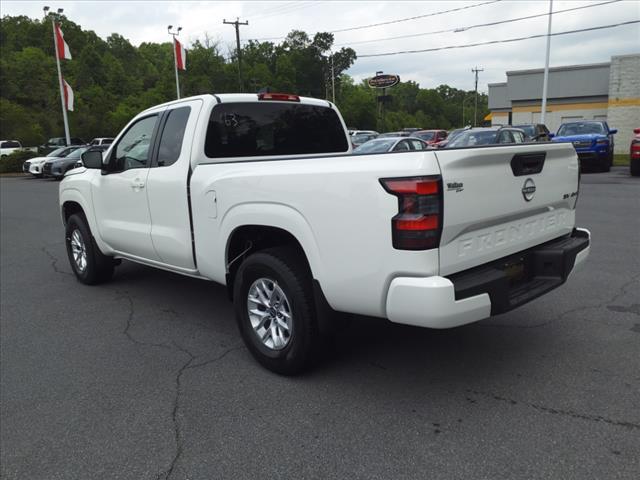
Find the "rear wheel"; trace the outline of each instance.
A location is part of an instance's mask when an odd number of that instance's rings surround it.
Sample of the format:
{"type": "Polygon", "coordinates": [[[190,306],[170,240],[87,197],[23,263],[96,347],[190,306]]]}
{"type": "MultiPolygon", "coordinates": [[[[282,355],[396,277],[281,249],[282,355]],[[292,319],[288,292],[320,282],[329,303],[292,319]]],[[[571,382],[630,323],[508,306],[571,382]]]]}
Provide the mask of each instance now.
{"type": "Polygon", "coordinates": [[[310,272],[304,259],[295,250],[284,248],[273,248],[252,254],[241,264],[236,275],[234,285],[234,302],[237,322],[242,337],[249,350],[256,360],[266,368],[279,374],[290,375],[300,373],[309,367],[315,357],[320,339],[318,332],[310,272]]]}
{"type": "Polygon", "coordinates": [[[630,174],[633,176],[640,176],[640,159],[632,159],[630,162],[630,174]]]}
{"type": "Polygon", "coordinates": [[[108,280],[112,277],[114,270],[114,260],[110,257],[103,254],[99,249],[94,240],[85,217],[81,214],[74,214],[68,219],[66,227],[66,244],[69,261],[76,277],[79,281],[85,284],[92,285],[104,282],[108,280]]]}

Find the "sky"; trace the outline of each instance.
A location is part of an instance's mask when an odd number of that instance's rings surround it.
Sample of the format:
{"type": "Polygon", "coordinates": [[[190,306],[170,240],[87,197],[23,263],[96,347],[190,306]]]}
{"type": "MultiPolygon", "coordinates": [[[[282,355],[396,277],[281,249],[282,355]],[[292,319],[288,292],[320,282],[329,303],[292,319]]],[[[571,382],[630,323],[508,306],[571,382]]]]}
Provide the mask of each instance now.
{"type": "MultiPolygon", "coordinates": [[[[0,15],[26,15],[33,18],[42,18],[42,7],[63,8],[65,15],[86,30],[94,30],[102,39],[116,31],[134,44],[169,41],[167,25],[182,26],[181,38],[186,45],[207,35],[218,42],[224,55],[235,48],[235,28],[222,22],[238,19],[250,23],[240,27],[241,40],[283,37],[293,29],[303,30],[310,34],[394,21],[390,24],[335,33],[335,46],[350,46],[360,55],[425,49],[547,34],[548,15],[504,24],[464,29],[471,26],[549,12],[549,0],[502,0],[482,5],[488,0],[458,1],[239,1],[235,2],[145,1],[1,1],[0,15]],[[430,34],[390,40],[380,39],[424,33],[430,34]],[[463,7],[472,7],[453,12],[438,13],[463,7]],[[423,17],[405,21],[395,21],[417,16],[423,17]]],[[[474,89],[473,67],[480,68],[478,89],[486,93],[487,84],[506,81],[506,71],[544,67],[546,38],[539,38],[516,42],[438,51],[358,59],[347,73],[358,80],[372,76],[378,71],[400,75],[402,81],[414,80],[423,88],[433,88],[441,84],[467,90],[474,89]]],[[[552,37],[550,66],[558,66],[609,61],[611,56],[640,52],[640,23],[616,28],[552,37]]],[[[625,0],[598,6],[607,0],[579,1],[554,0],[553,5],[552,32],[561,32],[640,19],[640,0],[625,0]],[[561,10],[591,5],[584,9],[561,14],[561,10]]]]}

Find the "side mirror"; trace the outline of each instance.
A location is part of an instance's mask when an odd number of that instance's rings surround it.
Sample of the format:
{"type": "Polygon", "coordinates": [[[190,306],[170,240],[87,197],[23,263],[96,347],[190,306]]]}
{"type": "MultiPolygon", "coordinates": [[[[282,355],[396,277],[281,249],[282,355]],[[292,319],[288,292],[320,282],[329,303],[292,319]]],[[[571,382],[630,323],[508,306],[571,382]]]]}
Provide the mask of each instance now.
{"type": "Polygon", "coordinates": [[[549,139],[551,139],[555,137],[556,135],[553,133],[549,133],[548,136],[549,139]]]}
{"type": "Polygon", "coordinates": [[[614,135],[612,134],[616,134],[618,130],[616,129],[610,129],[609,132],[609,134],[614,135]]]}
{"type": "Polygon", "coordinates": [[[82,161],[85,168],[92,169],[103,169],[103,163],[102,152],[95,150],[88,150],[81,154],[82,161]]]}

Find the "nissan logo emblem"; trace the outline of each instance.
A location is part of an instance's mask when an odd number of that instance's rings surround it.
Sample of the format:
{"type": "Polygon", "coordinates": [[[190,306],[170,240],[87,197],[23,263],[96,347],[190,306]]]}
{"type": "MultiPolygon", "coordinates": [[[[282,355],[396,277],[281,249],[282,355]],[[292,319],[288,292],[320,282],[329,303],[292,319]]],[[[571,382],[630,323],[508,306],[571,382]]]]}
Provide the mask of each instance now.
{"type": "Polygon", "coordinates": [[[524,198],[527,202],[532,200],[535,194],[536,188],[534,181],[530,178],[528,178],[525,182],[522,189],[522,193],[524,198]]]}

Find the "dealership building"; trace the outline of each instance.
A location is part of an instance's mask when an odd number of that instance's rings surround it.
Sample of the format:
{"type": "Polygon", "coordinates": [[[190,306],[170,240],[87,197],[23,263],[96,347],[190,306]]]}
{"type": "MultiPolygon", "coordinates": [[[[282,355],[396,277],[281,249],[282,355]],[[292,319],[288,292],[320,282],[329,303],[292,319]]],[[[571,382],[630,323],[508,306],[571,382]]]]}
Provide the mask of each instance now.
{"type": "MultiPolygon", "coordinates": [[[[615,146],[616,153],[627,153],[634,128],[640,128],[640,54],[612,56],[610,62],[549,68],[549,73],[546,115],[545,122],[550,131],[555,132],[562,123],[583,120],[606,120],[612,129],[618,129],[615,146]]],[[[492,125],[513,125],[540,122],[544,69],[507,71],[507,82],[488,84],[490,117],[492,125]]]]}

